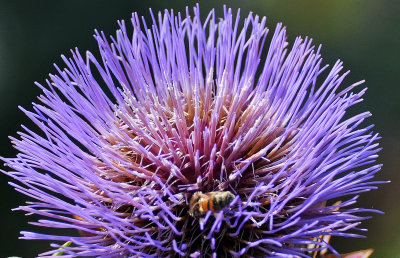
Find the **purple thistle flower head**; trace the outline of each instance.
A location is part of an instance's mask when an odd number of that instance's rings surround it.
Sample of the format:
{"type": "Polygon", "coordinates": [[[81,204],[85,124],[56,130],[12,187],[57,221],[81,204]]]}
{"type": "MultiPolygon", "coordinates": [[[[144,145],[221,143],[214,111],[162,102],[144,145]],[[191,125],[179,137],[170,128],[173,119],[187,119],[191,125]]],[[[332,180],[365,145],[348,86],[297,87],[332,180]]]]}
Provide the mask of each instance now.
{"type": "Polygon", "coordinates": [[[58,74],[50,76],[46,86],[37,84],[43,91],[38,104],[33,104],[33,111],[22,110],[40,129],[41,133],[25,128],[18,139],[12,138],[13,145],[20,151],[16,158],[3,158],[12,171],[5,172],[19,183],[10,183],[18,191],[33,199],[17,209],[46,218],[31,223],[41,227],[78,230],[81,235],[51,234],[22,232],[22,239],[44,239],[53,241],[52,250],[42,255],[51,255],[61,251],[66,255],[113,257],[207,257],[238,257],[244,255],[255,257],[288,256],[308,257],[327,249],[337,255],[326,239],[330,236],[358,237],[364,213],[377,211],[357,207],[356,201],[359,194],[375,188],[378,182],[372,179],[382,166],[376,164],[379,136],[361,124],[371,113],[366,112],[353,116],[346,116],[347,109],[359,102],[366,89],[354,90],[362,81],[349,86],[341,86],[348,72],[342,72],[342,61],[337,61],[330,69],[321,62],[320,47],[314,47],[310,38],[297,38],[289,45],[284,27],[279,23],[273,31],[266,27],[266,19],[250,14],[239,27],[239,14],[233,15],[231,9],[225,9],[223,18],[216,21],[213,10],[202,22],[197,5],[192,16],[188,10],[185,16],[168,11],[153,17],[153,25],[149,26],[135,12],[132,17],[133,34],[128,34],[125,23],[121,21],[116,36],[109,39],[101,32],[94,33],[101,53],[98,58],[88,51],[84,57],[75,49],[71,58],[63,57],[66,68],[56,67],[58,74]],[[265,44],[268,35],[272,41],[265,44]]]}

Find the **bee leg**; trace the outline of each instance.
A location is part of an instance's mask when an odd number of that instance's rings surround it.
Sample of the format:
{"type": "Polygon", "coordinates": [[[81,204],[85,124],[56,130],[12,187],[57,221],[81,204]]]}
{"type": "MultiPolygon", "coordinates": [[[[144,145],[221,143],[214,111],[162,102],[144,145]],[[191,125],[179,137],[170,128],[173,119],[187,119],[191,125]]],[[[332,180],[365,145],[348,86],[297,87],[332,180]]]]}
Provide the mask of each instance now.
{"type": "Polygon", "coordinates": [[[202,230],[204,230],[204,227],[207,222],[207,221],[211,215],[211,211],[208,211],[204,217],[200,217],[198,218],[201,231],[202,230]]]}
{"type": "Polygon", "coordinates": [[[206,221],[204,217],[201,217],[198,219],[199,221],[200,230],[204,230],[204,228],[206,221]]]}

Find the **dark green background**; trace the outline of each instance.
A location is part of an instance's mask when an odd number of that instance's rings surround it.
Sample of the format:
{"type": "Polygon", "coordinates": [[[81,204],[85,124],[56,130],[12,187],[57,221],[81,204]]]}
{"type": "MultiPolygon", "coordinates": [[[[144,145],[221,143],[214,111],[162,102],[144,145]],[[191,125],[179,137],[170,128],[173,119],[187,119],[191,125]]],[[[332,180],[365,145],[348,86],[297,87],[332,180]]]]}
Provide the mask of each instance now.
{"type": "MultiPolygon", "coordinates": [[[[352,69],[345,85],[365,78],[368,89],[364,102],[358,105],[354,112],[369,110],[374,116],[367,121],[376,125],[375,130],[382,134],[381,144],[383,149],[378,160],[385,165],[377,178],[384,180],[392,180],[392,184],[384,185],[378,190],[363,195],[360,200],[364,207],[379,209],[385,211],[387,215],[376,215],[364,224],[369,230],[367,239],[340,239],[333,242],[340,252],[371,248],[377,249],[373,257],[400,257],[400,193],[398,161],[400,156],[399,132],[400,90],[399,78],[400,70],[400,6],[399,1],[347,0],[333,1],[309,0],[215,1],[200,1],[203,16],[213,7],[221,16],[223,3],[235,9],[242,8],[242,18],[250,11],[268,17],[268,26],[273,29],[277,22],[282,21],[287,27],[290,43],[298,35],[313,37],[316,44],[323,44],[322,54],[326,63],[332,64],[339,58],[344,61],[346,69],[352,69]]],[[[97,45],[92,36],[94,29],[104,30],[108,35],[115,33],[118,18],[128,20],[134,11],[149,18],[148,11],[150,7],[155,11],[172,8],[183,12],[185,5],[192,6],[196,3],[192,1],[128,1],[124,0],[112,1],[46,1],[40,0],[8,1],[0,0],[0,112],[1,134],[0,138],[1,156],[11,157],[15,155],[7,135],[15,136],[21,124],[31,124],[17,107],[19,105],[30,109],[32,103],[41,92],[33,85],[34,81],[44,82],[48,74],[56,72],[51,63],[62,64],[59,54],[68,54],[70,48],[79,47],[80,51],[90,50],[97,54],[97,45]]],[[[39,252],[47,251],[49,242],[17,240],[20,230],[33,230],[22,212],[11,212],[10,209],[23,204],[25,198],[15,191],[7,184],[8,178],[0,174],[1,204],[1,222],[0,257],[16,255],[24,257],[32,257],[39,252]]]]}

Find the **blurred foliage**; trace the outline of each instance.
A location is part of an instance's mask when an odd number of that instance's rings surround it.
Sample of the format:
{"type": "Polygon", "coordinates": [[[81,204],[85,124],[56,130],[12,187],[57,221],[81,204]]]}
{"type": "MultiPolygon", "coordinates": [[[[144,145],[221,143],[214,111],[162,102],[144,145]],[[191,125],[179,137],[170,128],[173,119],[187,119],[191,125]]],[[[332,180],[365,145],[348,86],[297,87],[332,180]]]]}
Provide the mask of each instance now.
{"type": "MultiPolygon", "coordinates": [[[[223,13],[223,4],[227,4],[234,9],[241,8],[242,17],[252,11],[257,14],[268,17],[268,26],[273,29],[277,22],[282,22],[287,26],[290,43],[298,35],[313,37],[316,44],[323,44],[322,54],[326,63],[332,64],[339,58],[344,61],[345,68],[353,70],[345,83],[349,84],[365,78],[368,89],[364,102],[356,107],[354,112],[369,110],[374,115],[368,122],[376,124],[376,129],[382,136],[381,144],[383,148],[380,160],[384,165],[382,172],[378,176],[379,180],[392,180],[391,184],[383,185],[379,190],[366,194],[360,198],[363,206],[384,210],[387,215],[376,215],[364,224],[369,230],[366,234],[368,238],[359,240],[333,239],[333,245],[337,247],[341,253],[370,248],[376,249],[372,257],[400,257],[400,225],[398,221],[400,217],[400,207],[397,203],[400,191],[397,169],[400,152],[399,126],[400,96],[399,78],[400,58],[399,48],[400,42],[400,2],[391,0],[374,1],[370,0],[341,0],[331,1],[309,0],[285,0],[219,1],[203,0],[201,4],[202,15],[207,14],[210,9],[215,8],[219,16],[223,13]]],[[[0,0],[0,100],[3,106],[0,110],[1,128],[0,144],[2,148],[0,155],[8,157],[15,155],[7,136],[15,136],[21,124],[32,125],[16,106],[20,105],[29,109],[40,92],[32,83],[37,80],[43,84],[49,72],[54,73],[53,62],[62,66],[60,54],[68,54],[71,48],[78,47],[83,52],[87,50],[96,51],[97,45],[92,36],[94,29],[104,30],[106,34],[113,34],[117,28],[117,19],[129,20],[133,10],[149,19],[148,7],[156,11],[173,8],[177,11],[185,12],[185,6],[192,6],[196,3],[192,1],[165,1],[157,0],[140,1],[124,0],[114,1],[96,0],[74,1],[26,0],[12,1],[0,0]]],[[[11,212],[11,209],[23,204],[25,197],[15,192],[7,183],[10,179],[1,174],[0,180],[3,199],[1,203],[2,219],[0,220],[2,231],[0,242],[0,257],[15,255],[26,257],[32,257],[39,252],[48,251],[49,243],[42,241],[26,241],[17,239],[20,230],[34,230],[32,226],[27,225],[27,218],[20,212],[11,212]]]]}

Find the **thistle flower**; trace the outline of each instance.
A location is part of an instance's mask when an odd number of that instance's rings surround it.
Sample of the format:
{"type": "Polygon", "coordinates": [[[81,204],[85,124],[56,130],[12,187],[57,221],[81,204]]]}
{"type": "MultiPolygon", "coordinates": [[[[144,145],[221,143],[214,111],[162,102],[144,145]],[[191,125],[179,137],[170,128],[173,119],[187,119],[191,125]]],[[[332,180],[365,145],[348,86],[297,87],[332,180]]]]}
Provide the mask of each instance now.
{"type": "Polygon", "coordinates": [[[55,66],[58,73],[50,76],[46,86],[36,83],[43,91],[39,104],[33,103],[33,111],[22,110],[41,129],[39,133],[24,127],[19,139],[12,138],[13,145],[20,151],[16,158],[3,158],[12,171],[6,173],[20,183],[10,183],[15,189],[33,199],[17,209],[44,217],[33,224],[42,227],[78,230],[82,235],[53,234],[22,232],[22,239],[43,239],[53,241],[53,250],[41,255],[60,254],[82,256],[120,257],[207,256],[311,256],[325,249],[338,254],[326,240],[328,236],[359,237],[361,221],[367,218],[362,214],[379,211],[356,207],[358,194],[376,188],[373,178],[382,166],[374,164],[378,153],[377,134],[360,124],[371,114],[366,112],[353,116],[345,116],[348,108],[360,102],[366,89],[354,91],[363,81],[345,87],[341,85],[348,72],[342,72],[342,61],[337,61],[330,70],[322,62],[320,47],[314,47],[311,39],[298,37],[289,48],[285,28],[279,23],[272,33],[266,26],[266,19],[250,14],[240,27],[239,12],[235,18],[230,9],[224,9],[224,17],[216,23],[214,10],[201,22],[198,5],[191,16],[187,10],[186,19],[170,10],[152,17],[154,24],[150,27],[134,13],[132,17],[133,34],[129,36],[125,23],[121,21],[116,36],[109,39],[101,31],[95,33],[101,55],[98,59],[88,51],[84,57],[75,49],[71,58],[63,57],[66,69],[55,66]],[[212,200],[205,200],[204,213],[189,213],[192,196],[222,193],[230,199],[218,209],[211,208],[212,200]],[[265,43],[270,33],[272,38],[269,45],[265,43]]]}

